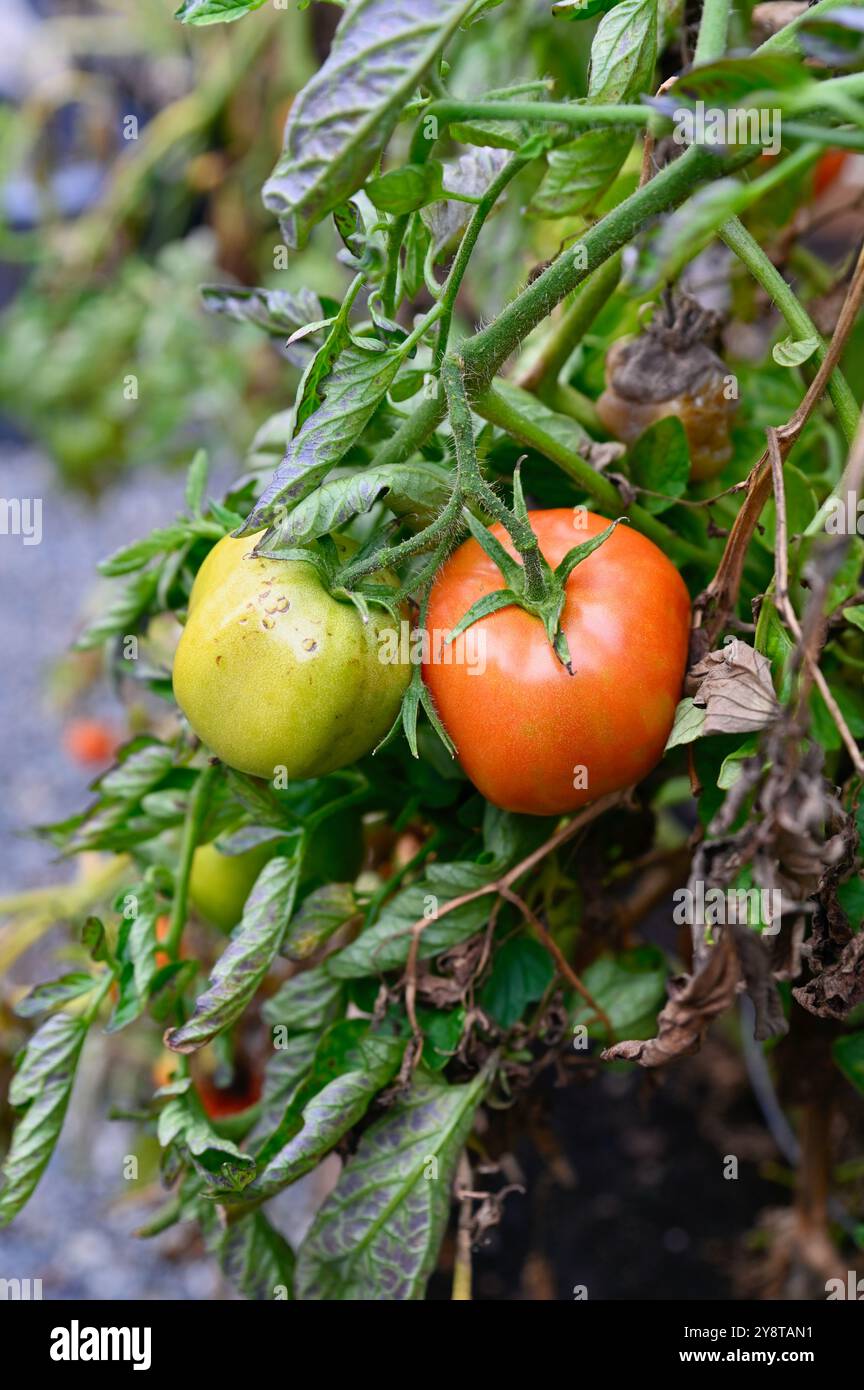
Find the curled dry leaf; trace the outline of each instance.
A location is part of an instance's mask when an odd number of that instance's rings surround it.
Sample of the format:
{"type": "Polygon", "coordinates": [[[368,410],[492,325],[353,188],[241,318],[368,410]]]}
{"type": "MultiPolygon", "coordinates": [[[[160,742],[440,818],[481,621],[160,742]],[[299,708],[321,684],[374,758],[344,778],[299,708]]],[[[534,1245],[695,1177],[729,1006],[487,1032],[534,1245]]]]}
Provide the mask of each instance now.
{"type": "Polygon", "coordinates": [[[794,997],[801,1006],[819,1017],[843,1021],[852,1009],[864,1001],[864,933],[859,933],[848,942],[836,964],[815,976],[804,985],[793,990],[794,997]]]}
{"type": "Polygon", "coordinates": [[[752,732],[765,728],[777,719],[780,710],[771,679],[771,663],[766,657],[738,638],[734,638],[721,649],[707,653],[690,672],[690,681],[697,683],[693,698],[695,705],[706,710],[703,735],[752,732]]]}
{"type": "Polygon", "coordinates": [[[623,1060],[634,1061],[647,1068],[661,1066],[678,1057],[698,1052],[710,1022],[728,1008],[734,998],[741,975],[738,955],[732,935],[725,931],[717,944],[712,947],[703,968],[695,974],[677,977],[669,982],[669,1001],[659,1015],[657,1037],[644,1041],[623,1041],[608,1048],[601,1054],[604,1060],[623,1060]]]}

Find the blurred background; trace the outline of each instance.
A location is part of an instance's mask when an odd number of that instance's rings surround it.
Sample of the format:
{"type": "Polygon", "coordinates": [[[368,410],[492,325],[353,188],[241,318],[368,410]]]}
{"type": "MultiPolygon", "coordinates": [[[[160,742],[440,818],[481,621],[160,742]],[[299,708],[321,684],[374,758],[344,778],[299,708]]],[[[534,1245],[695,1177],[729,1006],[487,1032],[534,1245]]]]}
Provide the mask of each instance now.
{"type": "MultiPolygon", "coordinates": [[[[73,813],[138,717],[111,695],[97,653],[68,649],[103,599],[95,565],[103,556],[170,519],[182,505],[184,468],[198,448],[208,450],[214,496],[258,454],[279,451],[280,437],[255,433],[292,403],[300,367],[254,326],[208,310],[201,285],[271,286],[339,299],[348,280],[334,230],[322,226],[303,255],[278,260],[278,232],[259,192],[277,158],[289,102],[325,57],[340,10],[330,3],[263,9],[241,24],[190,30],[173,21],[174,0],[4,0],[0,12],[0,498],[41,500],[41,543],[0,535],[0,782],[0,1091],[24,1034],[9,1005],[62,951],[70,892],[83,900],[105,866],[87,855],[71,869],[27,828],[73,813]]],[[[725,1298],[770,1293],[770,1272],[755,1263],[773,1207],[786,1207],[793,1176],[782,1125],[772,1133],[757,1105],[758,1063],[741,1057],[734,1018],[720,1027],[699,1056],[669,1072],[661,1087],[624,1069],[591,1073],[576,1091],[541,1086],[531,1127],[512,1135],[512,1181],[527,1190],[510,1196],[475,1263],[479,1299],[567,1299],[584,1283],[595,1298],[725,1298]],[[741,1160],[738,1181],[717,1184],[718,1172],[730,1151],[741,1160]]],[[[181,1225],[149,1242],[130,1239],[150,1210],[120,1177],[124,1154],[148,1152],[133,1122],[105,1123],[106,1105],[127,1106],[148,1079],[152,1054],[124,1034],[87,1049],[75,1116],[35,1197],[11,1229],[0,1233],[0,1277],[41,1278],[47,1298],[231,1298],[197,1238],[181,1225]]],[[[482,91],[514,76],[514,32],[530,40],[526,72],[548,71],[565,91],[579,91],[591,26],[550,27],[548,4],[527,0],[507,8],[465,58],[462,88],[482,91]]],[[[479,265],[470,288],[487,317],[559,242],[563,230],[538,227],[526,262],[517,208],[500,217],[494,260],[479,265]]],[[[287,1235],[301,1232],[315,1191],[312,1178],[285,1196],[281,1215],[287,1235]]],[[[430,1297],[449,1298],[448,1277],[434,1278],[430,1297]]],[[[0,1108],[0,1147],[5,1147],[11,1115],[0,1108]]]]}

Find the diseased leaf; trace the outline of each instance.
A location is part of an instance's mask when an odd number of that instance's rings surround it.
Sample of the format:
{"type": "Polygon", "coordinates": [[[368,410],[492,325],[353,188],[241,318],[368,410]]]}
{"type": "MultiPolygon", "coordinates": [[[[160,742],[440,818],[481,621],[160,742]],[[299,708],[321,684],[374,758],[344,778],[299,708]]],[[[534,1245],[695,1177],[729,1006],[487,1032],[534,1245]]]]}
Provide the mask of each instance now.
{"type": "Polygon", "coordinates": [[[28,1201],[50,1159],[58,1140],[69,1101],[82,1046],[87,1033],[87,1024],[82,1018],[60,1011],[49,1017],[31,1038],[9,1087],[8,1096],[10,1106],[25,1111],[16,1125],[2,1171],[3,1185],[0,1191],[0,1226],[8,1225],[28,1201]]]}
{"type": "Polygon", "coordinates": [[[34,1017],[50,1011],[58,1006],[87,994],[93,990],[95,983],[94,977],[87,972],[73,972],[57,979],[36,986],[14,1005],[14,1013],[21,1018],[34,1017]]]}
{"type": "Polygon", "coordinates": [[[294,337],[298,330],[321,323],[327,316],[327,311],[318,295],[305,288],[293,293],[284,289],[207,286],[202,286],[201,293],[205,309],[209,312],[226,316],[236,322],[252,324],[273,336],[291,340],[282,347],[284,357],[295,366],[306,367],[321,341],[322,330],[298,338],[294,337]]]}
{"type": "Polygon", "coordinates": [[[700,682],[694,698],[694,705],[706,711],[702,734],[745,733],[762,729],[779,717],[780,707],[773,688],[770,663],[766,657],[738,638],[734,638],[721,649],[710,652],[692,669],[691,676],[700,682]]]}
{"type": "MultiPolygon", "coordinates": [[[[444,166],[443,177],[444,190],[475,198],[481,198],[506,165],[508,158],[506,153],[498,149],[474,149],[444,166]]],[[[420,218],[434,241],[434,260],[455,249],[474,211],[471,205],[457,199],[445,199],[421,208],[420,218]]]]}
{"type": "Polygon", "coordinates": [[[440,464],[420,459],[411,462],[367,468],[348,477],[336,478],[324,483],[301,501],[273,527],[267,538],[257,546],[258,553],[278,556],[282,548],[293,549],[337,529],[353,517],[367,513],[379,500],[399,515],[409,514],[427,523],[449,499],[453,483],[452,471],[440,464]]]}
{"type": "Polygon", "coordinates": [[[183,1025],[166,1034],[166,1044],[176,1051],[189,1053],[197,1050],[230,1025],[242,1013],[257,990],[279,949],[292,914],[301,861],[299,851],[297,847],[290,857],[276,856],[265,865],[248,898],[242,920],[225,951],[213,967],[207,990],[197,1001],[191,1018],[183,1025]]]}
{"type": "Polygon", "coordinates": [[[286,1240],[272,1225],[262,1211],[255,1211],[231,1223],[223,1230],[220,1226],[213,1248],[223,1273],[240,1294],[249,1299],[262,1301],[276,1299],[282,1301],[292,1298],[295,1262],[294,1253],[286,1240]]]}
{"type": "Polygon", "coordinates": [[[307,496],[339,461],[363,430],[392,383],[402,360],[400,353],[394,350],[376,351],[371,341],[366,345],[354,338],[337,358],[323,382],[324,399],[302,423],[289,444],[287,453],[242,528],[241,534],[250,534],[260,530],[272,520],[307,496]]]}
{"type": "Polygon", "coordinates": [[[377,1093],[385,1087],[397,1072],[405,1047],[404,1040],[370,1036],[360,1046],[364,1066],[337,1076],[314,1095],[305,1106],[302,1118],[302,1128],[272,1157],[247,1190],[247,1194],[269,1198],[313,1168],[362,1117],[377,1093]]]}
{"type": "Polygon", "coordinates": [[[422,1299],[448,1219],[454,1170],[488,1081],[482,1073],[466,1086],[448,1086],[415,1080],[410,1092],[366,1132],[354,1157],[347,1164],[334,1191],[327,1197],[298,1253],[296,1295],[304,1301],[405,1301],[422,1299]]]}
{"type": "Polygon", "coordinates": [[[303,961],[311,956],[342,926],[357,912],[357,903],[351,884],[331,883],[316,889],[305,898],[301,907],[291,923],[281,953],[294,961],[303,961]]]}
{"type": "Polygon", "coordinates": [[[377,923],[364,931],[356,940],[329,959],[326,968],[336,978],[351,978],[378,974],[402,966],[407,959],[411,943],[411,929],[418,920],[425,919],[419,945],[419,958],[425,959],[459,943],[481,928],[488,919],[491,899],[483,897],[463,905],[440,917],[436,915],[449,901],[493,881],[500,871],[500,864],[479,864],[471,862],[456,862],[447,864],[429,864],[425,879],[401,891],[383,910],[377,923]]]}
{"type": "Polygon", "coordinates": [[[263,192],[265,205],[280,217],[285,242],[294,250],[303,248],[314,225],[359,189],[389,138],[416,85],[473,5],[473,0],[439,0],[431,7],[426,0],[357,0],[340,22],[327,60],[294,101],[285,130],[283,152],[263,192]]]}
{"type": "Polygon", "coordinates": [[[194,1090],[187,1089],[183,1094],[170,1098],[159,1115],[157,1131],[160,1144],[166,1149],[176,1144],[187,1150],[194,1166],[212,1190],[238,1191],[248,1185],[254,1175],[254,1160],[251,1155],[240,1150],[231,1140],[221,1137],[212,1127],[194,1090]]]}
{"type": "Polygon", "coordinates": [[[282,984],[276,994],[262,1006],[262,1017],[272,1027],[283,1026],[293,1032],[309,1030],[319,1033],[336,1016],[341,1005],[344,987],[328,973],[323,965],[298,974],[282,984]]]}
{"type": "Polygon", "coordinates": [[[259,1116],[247,1139],[247,1147],[255,1154],[280,1125],[293,1096],[308,1074],[313,1061],[319,1040],[318,1032],[306,1031],[289,1036],[282,1045],[275,1047],[265,1066],[259,1116]]]}

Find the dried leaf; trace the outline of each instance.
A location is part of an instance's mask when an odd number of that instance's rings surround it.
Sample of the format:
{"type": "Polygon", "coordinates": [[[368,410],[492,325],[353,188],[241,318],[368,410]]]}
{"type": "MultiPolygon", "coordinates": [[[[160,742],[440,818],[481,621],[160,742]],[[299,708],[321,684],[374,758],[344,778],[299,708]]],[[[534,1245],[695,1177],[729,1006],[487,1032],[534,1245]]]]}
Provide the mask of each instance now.
{"type": "Polygon", "coordinates": [[[699,683],[693,697],[695,705],[707,710],[702,735],[752,732],[766,727],[777,719],[780,710],[771,679],[771,665],[767,658],[736,637],[720,649],[708,653],[691,671],[691,678],[699,683]]]}

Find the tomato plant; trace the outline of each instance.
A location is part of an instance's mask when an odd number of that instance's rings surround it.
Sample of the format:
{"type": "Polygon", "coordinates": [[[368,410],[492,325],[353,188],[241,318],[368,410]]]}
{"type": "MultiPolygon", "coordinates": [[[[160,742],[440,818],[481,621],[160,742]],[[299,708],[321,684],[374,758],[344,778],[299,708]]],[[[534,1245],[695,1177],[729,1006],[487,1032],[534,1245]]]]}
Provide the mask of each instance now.
{"type": "MultiPolygon", "coordinates": [[[[145,1096],[128,1097],[145,1143],[158,1141],[164,1201],[146,1230],[195,1220],[214,1258],[247,1298],[421,1300],[431,1287],[470,1299],[476,1251],[515,1198],[513,1131],[528,1137],[554,1076],[579,1100],[596,1075],[695,1074],[701,1049],[719,1037],[748,1081],[793,1193],[762,1267],[766,1296],[824,1297],[826,1270],[852,1259],[862,1217],[860,1175],[864,984],[862,854],[864,555],[855,500],[864,483],[861,417],[863,261],[845,213],[827,237],[812,191],[826,151],[862,151],[860,8],[819,0],[758,43],[747,5],[707,0],[698,17],[665,0],[524,4],[509,0],[360,0],[344,6],[325,56],[290,101],[280,156],[262,191],[274,253],[257,285],[243,257],[203,291],[208,308],[282,343],[303,376],[279,376],[281,400],[222,489],[203,449],[191,458],[181,512],[100,564],[111,590],[80,636],[129,706],[131,735],[81,811],[40,831],[61,854],[92,865],[58,911],[12,904],[25,944],[61,920],[75,925],[64,973],[15,1001],[30,1030],[8,1092],[17,1120],[5,1161],[0,1220],[10,1222],[30,1199],[58,1140],[83,1049],[139,1038],[145,1096]],[[287,1239],[274,1200],[312,1171],[334,1177],[300,1241],[287,1239]]],[[[178,12],[192,48],[226,19],[225,47],[265,19],[257,0],[184,0],[178,12]]],[[[110,268],[104,225],[95,260],[110,268]]]]}

